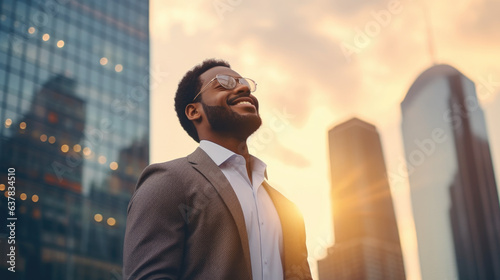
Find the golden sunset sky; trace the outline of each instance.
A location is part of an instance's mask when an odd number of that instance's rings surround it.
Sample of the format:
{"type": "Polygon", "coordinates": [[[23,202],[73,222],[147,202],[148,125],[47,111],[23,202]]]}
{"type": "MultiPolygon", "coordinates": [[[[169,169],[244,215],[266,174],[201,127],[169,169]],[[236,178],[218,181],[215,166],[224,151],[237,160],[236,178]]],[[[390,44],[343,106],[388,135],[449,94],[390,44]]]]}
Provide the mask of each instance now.
{"type": "Polygon", "coordinates": [[[329,165],[327,139],[327,130],[354,116],[375,125],[380,133],[388,172],[398,179],[390,182],[399,228],[408,280],[421,280],[409,187],[405,170],[404,149],[402,141],[400,104],[414,80],[422,72],[436,63],[450,64],[476,83],[477,93],[485,114],[497,179],[500,172],[500,96],[500,2],[496,0],[393,1],[379,0],[300,1],[198,0],[180,1],[150,0],[151,61],[151,163],[167,161],[190,153],[198,146],[182,129],[174,112],[173,99],[179,80],[190,68],[208,58],[219,58],[227,60],[235,71],[258,82],[258,88],[254,95],[260,100],[260,111],[264,124],[252,137],[250,142],[251,152],[267,163],[270,183],[299,206],[305,218],[311,269],[317,280],[316,260],[325,257],[327,248],[334,242],[329,196],[329,165]]]}

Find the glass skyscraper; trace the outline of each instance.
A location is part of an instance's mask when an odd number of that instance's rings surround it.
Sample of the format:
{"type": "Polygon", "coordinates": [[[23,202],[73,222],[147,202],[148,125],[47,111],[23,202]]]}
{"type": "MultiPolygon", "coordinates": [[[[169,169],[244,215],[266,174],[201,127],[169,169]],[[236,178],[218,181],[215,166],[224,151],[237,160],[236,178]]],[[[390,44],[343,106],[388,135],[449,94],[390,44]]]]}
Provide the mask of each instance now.
{"type": "Polygon", "coordinates": [[[327,257],[318,261],[318,273],[321,280],[333,279],[342,280],[361,280],[365,279],[382,280],[402,280],[406,278],[399,235],[387,173],[380,138],[375,126],[355,118],[334,127],[329,132],[329,144],[331,179],[331,196],[335,239],[335,243],[328,251],[327,257]]]}
{"type": "Polygon", "coordinates": [[[457,70],[449,65],[436,65],[423,72],[412,85],[402,104],[402,126],[414,217],[417,235],[420,262],[423,280],[444,279],[500,279],[500,208],[484,115],[477,98],[474,83],[457,70]]]}
{"type": "Polygon", "coordinates": [[[121,279],[122,252],[127,206],[138,176],[149,161],[149,1],[117,0],[48,0],[0,0],[0,221],[0,279],[121,279]],[[9,230],[5,225],[10,217],[15,217],[15,273],[8,271],[9,230]],[[9,168],[15,168],[15,213],[8,213],[8,186],[7,177],[9,168]]]}

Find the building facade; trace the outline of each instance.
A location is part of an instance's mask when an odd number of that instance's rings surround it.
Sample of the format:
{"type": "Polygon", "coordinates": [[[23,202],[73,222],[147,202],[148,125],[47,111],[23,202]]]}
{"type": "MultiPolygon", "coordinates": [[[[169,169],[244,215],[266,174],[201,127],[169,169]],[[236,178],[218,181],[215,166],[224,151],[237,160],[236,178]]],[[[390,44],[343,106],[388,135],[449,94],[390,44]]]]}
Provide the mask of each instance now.
{"type": "MultiPolygon", "coordinates": [[[[138,177],[149,160],[149,1],[48,0],[0,0],[0,219],[4,221],[9,217],[15,217],[15,273],[10,272],[7,254],[0,255],[0,279],[121,279],[122,252],[127,206],[138,177]],[[9,192],[7,178],[9,168],[15,168],[15,193],[12,197],[16,203],[13,214],[7,212],[9,192]]],[[[0,251],[7,253],[10,230],[2,226],[0,230],[0,251]]]]}
{"type": "Polygon", "coordinates": [[[335,243],[328,251],[327,257],[318,262],[319,280],[360,280],[365,279],[396,280],[405,279],[405,272],[397,224],[379,134],[374,126],[358,119],[354,118],[335,127],[329,131],[329,145],[331,176],[331,201],[332,205],[335,243]]]}
{"type": "Polygon", "coordinates": [[[401,105],[402,111],[402,127],[417,237],[422,276],[423,280],[442,279],[500,279],[500,208],[484,115],[477,98],[474,83],[457,70],[449,65],[436,65],[423,72],[413,84],[401,105]]]}

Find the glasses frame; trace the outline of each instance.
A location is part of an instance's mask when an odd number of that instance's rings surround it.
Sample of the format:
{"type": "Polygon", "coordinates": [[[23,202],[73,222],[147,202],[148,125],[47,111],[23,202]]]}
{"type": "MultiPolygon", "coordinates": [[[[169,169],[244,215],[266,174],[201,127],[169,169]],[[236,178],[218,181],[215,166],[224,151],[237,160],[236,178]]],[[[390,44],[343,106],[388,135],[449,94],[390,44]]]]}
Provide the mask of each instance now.
{"type": "Polygon", "coordinates": [[[257,83],[253,80],[249,78],[245,78],[241,77],[240,78],[236,78],[232,76],[223,74],[218,74],[206,84],[195,96],[192,101],[193,103],[201,93],[215,80],[217,80],[221,86],[229,90],[236,88],[236,87],[238,83],[243,85],[244,84],[240,82],[241,79],[246,80],[248,80],[255,85],[254,89],[252,91],[251,86],[249,88],[251,92],[252,92],[256,91],[257,87],[257,83]],[[235,86],[233,88],[229,88],[225,86],[221,83],[219,82],[218,78],[224,76],[225,76],[233,78],[236,82],[235,86]]]}

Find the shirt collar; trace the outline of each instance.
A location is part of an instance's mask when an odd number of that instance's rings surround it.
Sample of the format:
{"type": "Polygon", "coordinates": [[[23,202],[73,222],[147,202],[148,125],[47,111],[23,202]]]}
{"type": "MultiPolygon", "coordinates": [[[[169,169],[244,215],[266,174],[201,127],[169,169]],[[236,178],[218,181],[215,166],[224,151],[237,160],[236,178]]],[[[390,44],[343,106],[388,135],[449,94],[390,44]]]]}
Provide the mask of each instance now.
{"type": "Polygon", "coordinates": [[[235,154],[235,153],[217,144],[207,140],[201,140],[200,143],[200,148],[204,150],[211,159],[219,166],[235,154]]]}
{"type": "MultiPolygon", "coordinates": [[[[200,140],[200,148],[204,150],[211,159],[219,166],[225,162],[229,159],[234,156],[238,156],[243,157],[240,155],[238,155],[222,146],[210,141],[206,140],[200,140]]],[[[263,161],[256,157],[252,155],[249,156],[252,158],[253,165],[252,166],[252,170],[258,172],[263,172],[266,179],[267,177],[267,170],[266,172],[267,165],[263,161]]]]}

